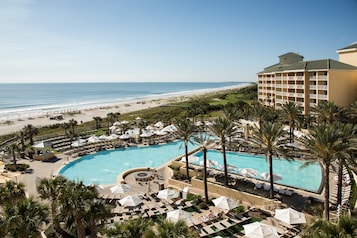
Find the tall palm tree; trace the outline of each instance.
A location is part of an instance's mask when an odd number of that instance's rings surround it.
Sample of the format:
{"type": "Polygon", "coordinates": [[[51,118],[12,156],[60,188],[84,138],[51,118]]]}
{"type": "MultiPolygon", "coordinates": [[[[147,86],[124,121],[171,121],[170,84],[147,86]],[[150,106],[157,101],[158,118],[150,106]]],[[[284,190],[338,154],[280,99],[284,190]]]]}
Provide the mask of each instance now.
{"type": "Polygon", "coordinates": [[[71,129],[72,135],[75,136],[75,128],[78,124],[78,122],[74,119],[70,119],[69,122],[68,122],[71,129]]]}
{"type": "Polygon", "coordinates": [[[100,127],[100,123],[102,120],[102,118],[98,116],[94,117],[93,118],[95,122],[95,126],[96,125],[95,127],[97,131],[100,127]]]}
{"type": "Polygon", "coordinates": [[[116,117],[114,113],[112,112],[111,112],[107,114],[108,127],[109,127],[113,124],[116,117]]]}
{"type": "Polygon", "coordinates": [[[357,237],[357,220],[347,214],[345,214],[338,220],[337,224],[331,222],[325,219],[318,219],[314,221],[305,228],[302,233],[302,238],[311,238],[309,237],[320,238],[330,237],[337,238],[346,238],[357,237]]]}
{"type": "Polygon", "coordinates": [[[38,132],[38,128],[37,128],[30,124],[26,125],[23,129],[25,133],[28,137],[30,141],[30,145],[33,145],[33,136],[37,134],[38,132]]]}
{"type": "Polygon", "coordinates": [[[65,187],[68,182],[68,181],[65,177],[61,176],[57,176],[54,178],[45,178],[41,179],[37,185],[37,190],[39,194],[42,199],[48,199],[50,200],[51,212],[51,216],[52,222],[57,230],[60,226],[59,227],[58,214],[58,209],[59,203],[58,199],[62,189],[65,187]]]}
{"type": "Polygon", "coordinates": [[[308,165],[312,163],[321,163],[324,169],[324,189],[325,187],[324,196],[324,216],[326,220],[329,220],[329,195],[330,197],[329,180],[331,163],[339,157],[344,155],[350,149],[348,144],[345,146],[341,137],[341,130],[339,126],[335,126],[331,124],[324,124],[326,125],[312,127],[309,134],[297,139],[306,147],[300,152],[304,156],[306,161],[303,165],[308,165]]]}
{"type": "Polygon", "coordinates": [[[6,146],[6,149],[11,156],[13,161],[13,164],[16,165],[17,163],[17,155],[20,151],[20,149],[19,145],[15,142],[12,143],[6,146]]]}
{"type": "Polygon", "coordinates": [[[18,201],[13,205],[11,204],[7,204],[4,209],[4,212],[6,232],[11,236],[20,238],[27,237],[40,237],[40,229],[44,224],[48,222],[47,215],[48,217],[48,208],[31,198],[28,199],[23,199],[18,201]]]}
{"type": "Polygon", "coordinates": [[[119,116],[122,114],[120,112],[116,112],[114,113],[116,121],[119,121],[119,116]]]}
{"type": "Polygon", "coordinates": [[[311,108],[311,110],[318,124],[323,124],[332,123],[339,120],[340,118],[341,110],[343,109],[331,101],[323,101],[316,105],[317,106],[311,108]]]}
{"type": "Polygon", "coordinates": [[[174,123],[177,129],[176,134],[183,140],[185,148],[185,154],[186,172],[186,176],[188,180],[190,180],[189,171],[188,151],[188,143],[190,142],[190,138],[194,132],[195,128],[195,127],[191,121],[187,118],[180,118],[174,123]]]}
{"type": "Polygon", "coordinates": [[[294,132],[296,125],[296,124],[300,122],[302,118],[302,114],[301,112],[296,106],[294,102],[287,102],[282,106],[283,118],[284,119],[289,122],[289,133],[290,143],[294,142],[293,141],[294,132]]]}
{"type": "Polygon", "coordinates": [[[115,226],[112,228],[108,228],[105,230],[105,234],[109,237],[125,238],[128,237],[139,238],[148,237],[149,233],[150,234],[154,237],[153,232],[151,228],[153,222],[149,219],[144,219],[140,217],[139,218],[131,220],[127,220],[121,223],[115,223],[115,226]]]}
{"type": "Polygon", "coordinates": [[[203,155],[203,178],[204,188],[205,200],[207,204],[209,201],[208,193],[207,176],[207,154],[208,146],[214,142],[215,141],[211,139],[209,134],[205,133],[199,133],[199,134],[194,136],[193,139],[198,144],[202,151],[203,155]]]}
{"type": "Polygon", "coordinates": [[[278,157],[282,156],[288,159],[286,155],[285,146],[287,142],[287,133],[283,129],[282,124],[265,121],[266,122],[262,122],[262,123],[260,128],[256,127],[253,128],[253,135],[250,141],[249,141],[252,146],[258,149],[258,152],[265,154],[267,160],[269,165],[269,169],[270,193],[270,198],[274,198],[274,194],[273,167],[273,156],[278,157]]]}
{"type": "Polygon", "coordinates": [[[192,238],[197,237],[195,233],[188,227],[184,220],[180,220],[177,222],[173,222],[166,220],[162,219],[158,221],[157,229],[158,233],[156,237],[161,238],[192,238]]]}
{"type": "Polygon", "coordinates": [[[233,136],[236,132],[233,122],[233,121],[226,119],[228,118],[222,118],[220,117],[215,120],[210,128],[214,135],[215,134],[220,139],[220,143],[222,147],[223,160],[224,166],[224,173],[225,175],[224,186],[228,187],[228,171],[227,167],[226,150],[226,138],[229,137],[233,136]]]}
{"type": "Polygon", "coordinates": [[[68,131],[67,131],[70,127],[69,123],[65,123],[67,122],[63,123],[61,126],[64,130],[64,135],[67,136],[68,136],[68,131]]]}

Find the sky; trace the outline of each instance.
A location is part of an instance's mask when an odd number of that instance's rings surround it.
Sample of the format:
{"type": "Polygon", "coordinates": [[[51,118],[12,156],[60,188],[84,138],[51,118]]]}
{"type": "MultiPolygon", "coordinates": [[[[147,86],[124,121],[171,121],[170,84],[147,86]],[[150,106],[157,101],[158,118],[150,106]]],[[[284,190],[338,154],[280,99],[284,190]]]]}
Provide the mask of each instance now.
{"type": "Polygon", "coordinates": [[[331,59],[338,60],[337,50],[357,41],[357,0],[301,0],[297,1],[275,0],[103,0],[0,0],[0,83],[81,82],[223,82],[228,81],[257,82],[257,73],[265,68],[278,62],[278,56],[292,51],[304,56],[304,60],[331,59]]]}

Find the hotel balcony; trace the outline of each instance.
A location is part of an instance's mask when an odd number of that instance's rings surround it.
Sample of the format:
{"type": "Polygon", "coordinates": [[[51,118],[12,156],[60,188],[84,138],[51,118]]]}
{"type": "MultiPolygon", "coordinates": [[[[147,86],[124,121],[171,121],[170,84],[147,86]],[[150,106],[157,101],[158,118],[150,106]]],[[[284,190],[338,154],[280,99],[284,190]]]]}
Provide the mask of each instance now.
{"type": "Polygon", "coordinates": [[[328,89],[327,85],[318,85],[318,89],[321,90],[328,90],[328,89]]]}
{"type": "Polygon", "coordinates": [[[295,84],[289,84],[288,83],[287,88],[291,89],[295,89],[295,84]]]}
{"type": "Polygon", "coordinates": [[[328,96],[326,95],[319,94],[318,97],[318,99],[323,100],[328,100],[328,96]]]}
{"type": "Polygon", "coordinates": [[[316,98],[318,96],[315,94],[309,94],[309,97],[312,98],[316,98]]]}
{"type": "Polygon", "coordinates": [[[297,87],[295,88],[300,89],[304,89],[304,85],[299,85],[301,84],[295,86],[297,87]]]}
{"type": "Polygon", "coordinates": [[[311,107],[314,107],[318,104],[314,103],[309,103],[310,108],[311,107]]]}
{"type": "Polygon", "coordinates": [[[296,93],[296,97],[303,98],[305,97],[305,94],[301,93],[296,93]]]}
{"type": "Polygon", "coordinates": [[[315,85],[309,85],[309,89],[312,90],[316,90],[317,88],[317,86],[315,85]]]}

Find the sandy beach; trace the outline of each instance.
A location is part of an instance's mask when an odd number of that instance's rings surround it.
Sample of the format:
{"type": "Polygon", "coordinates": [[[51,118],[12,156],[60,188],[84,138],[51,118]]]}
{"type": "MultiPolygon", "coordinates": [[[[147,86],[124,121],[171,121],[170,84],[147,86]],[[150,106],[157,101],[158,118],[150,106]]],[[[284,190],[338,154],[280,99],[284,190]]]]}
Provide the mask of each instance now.
{"type": "Polygon", "coordinates": [[[76,120],[78,123],[91,121],[95,117],[100,117],[105,118],[109,112],[118,112],[122,114],[149,108],[156,107],[170,103],[181,102],[192,98],[196,96],[201,96],[206,94],[218,92],[233,89],[238,89],[252,85],[247,83],[232,87],[217,89],[213,89],[197,92],[189,92],[179,93],[165,97],[161,96],[154,97],[129,101],[124,101],[121,103],[117,103],[109,105],[103,105],[90,108],[71,109],[72,112],[80,110],[80,113],[67,114],[70,111],[61,111],[56,113],[62,114],[65,118],[62,120],[50,120],[50,114],[42,115],[24,115],[24,117],[9,118],[6,120],[0,120],[0,135],[4,135],[19,131],[27,125],[30,124],[33,126],[38,127],[55,124],[67,122],[72,119],[76,120]]]}

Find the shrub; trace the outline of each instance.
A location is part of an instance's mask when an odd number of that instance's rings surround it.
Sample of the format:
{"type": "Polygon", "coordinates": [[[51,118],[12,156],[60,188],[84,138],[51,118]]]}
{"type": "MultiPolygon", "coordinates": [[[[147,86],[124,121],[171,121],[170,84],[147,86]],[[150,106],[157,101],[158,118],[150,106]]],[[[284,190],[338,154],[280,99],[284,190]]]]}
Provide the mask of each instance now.
{"type": "Polygon", "coordinates": [[[5,170],[6,169],[12,172],[19,171],[24,171],[30,167],[28,164],[15,164],[17,165],[11,164],[6,164],[5,166],[5,170]]]}

